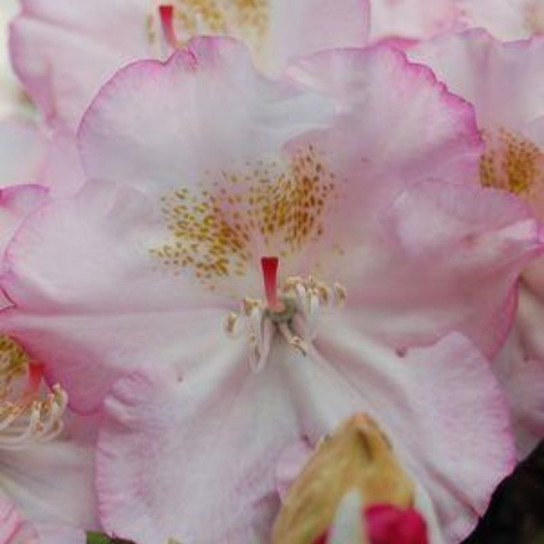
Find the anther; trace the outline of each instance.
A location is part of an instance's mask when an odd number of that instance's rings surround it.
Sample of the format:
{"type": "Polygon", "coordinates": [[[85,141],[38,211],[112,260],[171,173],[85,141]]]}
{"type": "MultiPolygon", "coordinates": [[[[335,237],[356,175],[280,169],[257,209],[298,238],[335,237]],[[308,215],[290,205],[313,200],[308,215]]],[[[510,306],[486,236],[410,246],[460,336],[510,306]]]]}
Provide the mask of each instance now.
{"type": "Polygon", "coordinates": [[[304,356],[306,356],[308,352],[308,347],[306,343],[300,337],[296,335],[291,331],[286,323],[282,323],[278,325],[279,330],[283,336],[290,346],[298,351],[304,356]]]}
{"type": "Polygon", "coordinates": [[[347,291],[345,287],[337,283],[334,284],[334,288],[335,300],[337,305],[341,306],[346,303],[347,297],[347,291]]]}
{"type": "Polygon", "coordinates": [[[233,339],[236,335],[237,331],[237,327],[239,320],[239,315],[231,311],[226,317],[224,321],[224,329],[227,335],[233,339]]]}

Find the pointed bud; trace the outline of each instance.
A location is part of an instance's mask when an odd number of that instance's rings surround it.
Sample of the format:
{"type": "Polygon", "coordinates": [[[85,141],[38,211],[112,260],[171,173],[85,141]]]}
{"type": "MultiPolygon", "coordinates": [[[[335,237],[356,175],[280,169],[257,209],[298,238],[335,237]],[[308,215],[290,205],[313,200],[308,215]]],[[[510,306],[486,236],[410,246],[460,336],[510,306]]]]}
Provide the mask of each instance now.
{"type": "Polygon", "coordinates": [[[413,485],[396,458],[389,442],[373,420],[365,415],[359,414],[352,417],[330,436],[322,440],[302,471],[290,488],[284,504],[275,522],[273,533],[273,544],[306,544],[319,538],[332,524],[341,501],[353,488],[359,492],[364,506],[377,503],[387,503],[406,508],[412,504],[414,493],[413,485]]]}

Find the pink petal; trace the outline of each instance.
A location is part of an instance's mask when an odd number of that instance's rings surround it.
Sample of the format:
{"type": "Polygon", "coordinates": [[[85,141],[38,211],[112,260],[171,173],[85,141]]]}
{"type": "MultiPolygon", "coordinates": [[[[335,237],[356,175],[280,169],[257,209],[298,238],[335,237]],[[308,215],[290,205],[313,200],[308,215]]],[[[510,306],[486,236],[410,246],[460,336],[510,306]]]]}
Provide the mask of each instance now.
{"type": "Polygon", "coordinates": [[[224,38],[200,38],[191,40],[187,49],[176,52],[165,64],[154,61],[143,61],[127,67],[102,89],[83,119],[79,136],[84,164],[88,177],[126,183],[143,190],[156,193],[179,185],[181,180],[190,187],[210,173],[278,152],[286,140],[308,129],[321,128],[330,114],[329,102],[313,93],[297,91],[293,86],[266,79],[253,68],[248,52],[237,42],[224,38]]]}
{"type": "Polygon", "coordinates": [[[0,544],[14,544],[16,535],[22,533],[24,526],[24,520],[13,503],[9,500],[7,496],[2,493],[0,496],[0,544]]]}
{"type": "Polygon", "coordinates": [[[35,525],[25,520],[18,509],[3,493],[0,497],[0,544],[85,544],[86,540],[86,533],[82,530],[65,526],[61,526],[53,524],[41,524],[35,525]]]}
{"type": "Polygon", "coordinates": [[[47,200],[48,191],[45,187],[38,185],[20,185],[18,186],[10,187],[0,190],[0,255],[3,256],[6,249],[14,234],[31,212],[35,210],[47,200]]]}
{"type": "Polygon", "coordinates": [[[538,295],[522,283],[515,326],[507,342],[495,360],[493,368],[504,390],[511,407],[514,426],[517,436],[518,453],[521,458],[527,455],[544,436],[544,398],[542,394],[544,387],[544,343],[542,339],[541,328],[544,321],[544,302],[538,295]]]}
{"type": "Polygon", "coordinates": [[[371,0],[371,40],[375,41],[390,38],[399,38],[421,40],[427,39],[439,33],[455,29],[459,26],[459,19],[460,11],[455,0],[435,0],[431,2],[424,0],[371,0]]]}
{"type": "Polygon", "coordinates": [[[149,544],[163,544],[169,538],[191,542],[214,542],[246,544],[267,532],[280,502],[274,491],[274,464],[284,447],[299,436],[298,420],[286,377],[286,366],[295,361],[278,359],[258,374],[250,373],[247,363],[237,355],[227,353],[211,362],[202,361],[202,365],[183,380],[168,370],[152,377],[139,374],[120,380],[106,401],[106,419],[98,442],[97,480],[100,502],[101,521],[106,529],[127,538],[139,539],[149,544]]]}
{"type": "Polygon", "coordinates": [[[102,522],[106,529],[127,538],[141,538],[148,544],[162,543],[168,537],[191,541],[245,544],[266,533],[280,502],[275,490],[274,466],[287,445],[305,435],[313,444],[354,411],[367,411],[383,426],[409,470],[432,496],[449,543],[467,534],[485,508],[495,486],[513,467],[513,453],[506,408],[486,361],[462,338],[455,334],[431,348],[411,351],[405,359],[363,337],[346,322],[330,322],[317,348],[336,368],[315,352],[305,359],[279,343],[263,372],[254,375],[237,356],[203,365],[180,381],[172,372],[137,374],[120,380],[106,402],[106,418],[99,440],[97,484],[102,522]],[[459,446],[472,452],[469,457],[453,455],[459,446]]]}
{"type": "Polygon", "coordinates": [[[529,125],[544,114],[544,102],[539,91],[544,83],[544,70],[540,61],[544,52],[544,39],[503,44],[481,30],[474,30],[458,34],[449,34],[421,44],[409,52],[410,59],[426,64],[434,70],[440,80],[444,81],[452,91],[474,104],[479,128],[492,129],[502,126],[524,132],[529,125]]]}
{"type": "Polygon", "coordinates": [[[43,166],[46,150],[46,138],[36,123],[11,116],[0,121],[0,186],[12,185],[36,182],[43,166]]]}
{"type": "Polygon", "coordinates": [[[85,1],[76,5],[60,4],[54,0],[23,0],[22,13],[11,26],[11,44],[12,59],[15,69],[33,100],[50,122],[59,119],[67,123],[71,128],[75,128],[84,110],[100,86],[121,66],[137,58],[146,58],[149,54],[145,22],[151,8],[150,0],[85,1]]]}
{"type": "Polygon", "coordinates": [[[269,43],[267,55],[270,59],[270,64],[278,70],[284,67],[289,61],[297,56],[307,55],[318,51],[336,48],[351,47],[360,47],[365,46],[368,38],[369,14],[369,2],[365,0],[301,0],[295,3],[288,0],[281,0],[269,3],[271,10],[271,21],[269,33],[269,43]]]}
{"type": "Polygon", "coordinates": [[[383,47],[376,47],[363,50],[337,50],[320,53],[299,61],[287,71],[291,77],[334,98],[340,114],[332,130],[327,132],[322,145],[327,150],[331,168],[337,175],[347,177],[353,186],[349,199],[356,210],[360,210],[360,201],[364,201],[369,213],[377,213],[397,194],[413,184],[423,180],[450,181],[472,183],[477,180],[478,163],[482,147],[472,108],[465,101],[449,93],[428,68],[408,63],[404,54],[383,47]]]}
{"type": "Polygon", "coordinates": [[[430,348],[415,348],[400,356],[364,338],[347,318],[326,321],[317,347],[328,360],[335,361],[338,371],[364,399],[364,407],[386,432],[408,470],[432,498],[446,542],[458,542],[469,533],[486,509],[495,486],[512,470],[515,460],[506,404],[486,360],[458,334],[451,335],[430,348]],[[472,452],[470,456],[455,455],[461,449],[472,452]]]}
{"type": "Polygon", "coordinates": [[[40,524],[35,527],[39,538],[39,544],[86,544],[87,540],[86,534],[83,530],[76,528],[55,525],[47,524],[40,524]]]}
{"type": "Polygon", "coordinates": [[[98,528],[96,519],[93,483],[93,447],[84,446],[70,440],[58,440],[47,444],[40,444],[21,451],[2,451],[0,458],[0,486],[11,498],[26,518],[33,523],[45,523],[81,527],[91,530],[98,528]]]}
{"type": "MultiPolygon", "coordinates": [[[[163,58],[165,49],[160,46],[161,36],[150,39],[149,20],[159,3],[148,0],[81,0],[76,7],[58,4],[55,0],[24,0],[22,13],[12,26],[11,45],[14,65],[31,96],[51,122],[59,119],[75,129],[85,108],[99,89],[118,69],[132,61],[147,58],[163,58]]],[[[227,34],[239,38],[252,47],[254,55],[262,60],[263,66],[278,69],[292,56],[337,46],[361,46],[365,44],[368,28],[368,0],[300,0],[295,4],[287,0],[265,2],[263,13],[266,29],[244,29],[243,14],[232,13],[233,5],[227,0],[214,4],[222,15],[226,14],[227,26],[219,30],[197,11],[195,19],[197,35],[227,34]]],[[[180,44],[192,37],[190,32],[179,36],[180,44]]],[[[193,15],[189,4],[184,8],[189,18],[193,15]]],[[[161,32],[158,25],[154,33],[161,32]]]]}
{"type": "Polygon", "coordinates": [[[521,202],[507,193],[468,185],[429,182],[419,184],[401,195],[379,219],[381,228],[372,232],[367,226],[364,246],[338,261],[333,277],[348,288],[347,310],[361,329],[382,339],[400,351],[412,345],[433,342],[453,329],[462,332],[488,355],[494,354],[504,341],[514,318],[515,306],[515,284],[523,268],[542,251],[540,227],[521,202]]]}
{"type": "Polygon", "coordinates": [[[62,197],[74,195],[83,186],[85,179],[80,156],[75,135],[67,128],[59,125],[51,135],[48,142],[47,151],[42,170],[39,177],[40,183],[46,185],[50,190],[51,197],[62,197]]]}
{"type": "Polygon", "coordinates": [[[47,363],[53,377],[67,389],[72,404],[85,411],[96,407],[119,372],[135,366],[163,364],[190,365],[193,357],[181,361],[176,348],[180,342],[198,347],[205,338],[211,350],[217,349],[217,342],[227,342],[220,325],[231,306],[223,297],[203,293],[197,284],[158,269],[156,260],[149,255],[149,248],[164,237],[162,226],[154,216],[151,204],[145,196],[135,190],[93,181],[74,198],[52,201],[37,212],[15,238],[8,252],[7,267],[2,284],[15,307],[2,313],[2,329],[18,336],[33,356],[47,363]],[[165,351],[156,352],[159,345],[165,351]]]}

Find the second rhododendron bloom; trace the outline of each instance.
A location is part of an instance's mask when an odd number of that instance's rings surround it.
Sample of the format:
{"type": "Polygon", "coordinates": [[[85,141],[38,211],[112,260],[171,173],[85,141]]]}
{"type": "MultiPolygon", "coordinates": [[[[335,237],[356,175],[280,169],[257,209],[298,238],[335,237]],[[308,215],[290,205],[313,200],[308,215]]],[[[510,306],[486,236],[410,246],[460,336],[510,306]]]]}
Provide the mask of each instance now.
{"type": "Polygon", "coordinates": [[[11,27],[11,53],[15,68],[32,99],[50,122],[62,121],[75,129],[85,109],[102,84],[118,70],[130,62],[146,58],[165,59],[177,47],[185,44],[191,37],[199,35],[224,35],[236,37],[246,43],[262,69],[278,70],[293,56],[336,47],[362,46],[366,42],[368,30],[368,0],[360,0],[230,0],[79,0],[76,5],[56,0],[21,0],[22,11],[11,27]]]}
{"type": "Polygon", "coordinates": [[[367,412],[383,427],[408,474],[428,492],[447,541],[455,542],[470,530],[498,481],[511,469],[514,453],[501,394],[480,351],[495,353],[513,317],[513,288],[520,269],[541,249],[537,225],[517,198],[464,182],[476,174],[481,146],[470,106],[447,92],[424,67],[409,64],[402,54],[384,49],[330,51],[301,61],[279,80],[266,79],[253,68],[248,52],[233,40],[199,38],[165,62],[143,61],[123,69],[104,87],[87,112],[79,131],[79,145],[89,181],[78,195],[42,206],[19,230],[9,248],[2,284],[13,307],[3,312],[0,324],[37,356],[52,363],[54,376],[67,388],[73,406],[86,412],[106,404],[98,448],[97,481],[101,520],[107,532],[148,544],[163,544],[170,538],[183,542],[244,544],[268,538],[281,501],[276,491],[275,466],[291,444],[306,440],[313,445],[353,412],[367,412]],[[472,452],[469,460],[452,454],[461,443],[472,452]]]}

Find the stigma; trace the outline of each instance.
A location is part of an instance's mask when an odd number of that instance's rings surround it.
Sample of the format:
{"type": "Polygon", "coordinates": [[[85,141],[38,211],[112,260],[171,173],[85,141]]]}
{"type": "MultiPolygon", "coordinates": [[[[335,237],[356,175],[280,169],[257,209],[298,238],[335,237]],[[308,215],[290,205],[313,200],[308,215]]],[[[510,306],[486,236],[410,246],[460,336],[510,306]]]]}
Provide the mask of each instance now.
{"type": "Polygon", "coordinates": [[[278,279],[279,261],[278,257],[261,257],[261,266],[265,299],[258,299],[246,297],[242,300],[240,313],[229,313],[224,322],[224,330],[229,337],[238,337],[243,331],[247,334],[250,346],[250,366],[254,372],[259,372],[264,367],[269,356],[273,341],[278,338],[286,342],[289,347],[304,356],[308,353],[310,345],[316,337],[319,314],[323,308],[332,305],[342,305],[346,299],[346,289],[337,283],[332,289],[324,283],[311,276],[304,278],[296,276],[289,277],[280,285],[278,279]]]}
{"type": "Polygon", "coordinates": [[[44,365],[30,359],[21,347],[13,339],[1,334],[0,339],[0,449],[21,449],[30,445],[49,441],[56,437],[63,429],[63,420],[67,405],[68,398],[66,392],[58,385],[54,385],[50,390],[44,383],[44,365]]]}

